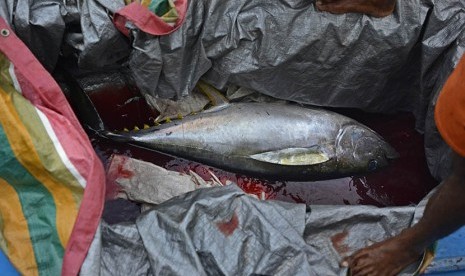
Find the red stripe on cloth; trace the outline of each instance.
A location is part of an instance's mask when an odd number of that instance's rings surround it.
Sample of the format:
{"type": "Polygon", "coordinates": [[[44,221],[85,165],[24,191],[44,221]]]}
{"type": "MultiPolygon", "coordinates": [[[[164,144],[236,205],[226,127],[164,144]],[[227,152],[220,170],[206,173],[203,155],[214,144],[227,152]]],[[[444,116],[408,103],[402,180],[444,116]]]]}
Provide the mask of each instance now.
{"type": "Polygon", "coordinates": [[[179,16],[174,26],[169,25],[147,8],[136,2],[134,2],[117,11],[114,16],[114,24],[121,32],[127,36],[129,36],[129,32],[125,25],[127,21],[131,22],[144,32],[150,34],[159,36],[169,34],[175,31],[183,24],[187,10],[188,0],[176,0],[174,3],[179,16]]]}
{"type": "Polygon", "coordinates": [[[84,131],[78,121],[61,90],[56,82],[22,42],[13,32],[0,16],[0,29],[7,29],[11,33],[7,36],[0,35],[0,51],[14,64],[16,74],[22,90],[23,95],[42,111],[46,114],[59,140],[70,160],[76,168],[87,181],[87,185],[75,223],[65,253],[62,266],[62,275],[77,275],[85,258],[99,223],[103,208],[105,188],[105,179],[103,165],[96,155],[84,131]]]}
{"type": "Polygon", "coordinates": [[[74,125],[70,123],[66,117],[60,115],[49,109],[39,106],[38,109],[46,116],[50,123],[55,134],[58,138],[67,156],[82,177],[87,180],[91,175],[88,168],[94,166],[93,159],[98,159],[87,136],[82,136],[80,132],[74,125]],[[61,141],[67,141],[64,143],[61,141]]]}
{"type": "Polygon", "coordinates": [[[62,275],[78,275],[94,237],[97,228],[99,224],[103,208],[105,189],[105,177],[103,171],[103,167],[101,163],[97,158],[93,158],[93,166],[88,167],[89,171],[88,185],[84,191],[84,195],[75,225],[65,252],[62,269],[62,275]]]}

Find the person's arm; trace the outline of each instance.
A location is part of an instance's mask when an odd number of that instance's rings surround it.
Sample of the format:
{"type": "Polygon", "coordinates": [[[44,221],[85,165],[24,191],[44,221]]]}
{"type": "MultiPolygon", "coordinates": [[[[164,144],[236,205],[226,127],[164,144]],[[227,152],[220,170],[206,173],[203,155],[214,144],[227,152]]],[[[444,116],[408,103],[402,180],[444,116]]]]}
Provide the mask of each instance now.
{"type": "Polygon", "coordinates": [[[465,158],[453,153],[453,167],[452,172],[435,194],[430,199],[425,209],[424,215],[417,224],[410,228],[404,230],[399,235],[360,250],[351,256],[345,259],[342,265],[347,266],[351,269],[352,275],[371,275],[375,276],[384,275],[395,275],[400,272],[403,268],[417,260],[430,244],[443,237],[453,232],[465,224],[465,158]]]}
{"type": "Polygon", "coordinates": [[[465,158],[453,152],[452,160],[452,172],[448,178],[444,181],[442,186],[437,192],[429,201],[426,207],[423,217],[415,227],[419,229],[418,234],[423,236],[424,244],[421,244],[422,247],[427,246],[437,240],[451,233],[460,227],[465,224],[465,158]]]}

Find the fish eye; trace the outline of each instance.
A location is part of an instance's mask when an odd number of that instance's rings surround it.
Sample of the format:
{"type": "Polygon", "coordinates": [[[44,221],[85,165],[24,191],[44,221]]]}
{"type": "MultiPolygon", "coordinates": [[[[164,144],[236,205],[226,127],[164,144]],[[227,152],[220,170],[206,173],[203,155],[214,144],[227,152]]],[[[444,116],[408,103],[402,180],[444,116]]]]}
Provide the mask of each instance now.
{"type": "Polygon", "coordinates": [[[374,171],[378,168],[378,164],[377,160],[372,159],[372,160],[369,161],[368,166],[368,171],[374,171]]]}

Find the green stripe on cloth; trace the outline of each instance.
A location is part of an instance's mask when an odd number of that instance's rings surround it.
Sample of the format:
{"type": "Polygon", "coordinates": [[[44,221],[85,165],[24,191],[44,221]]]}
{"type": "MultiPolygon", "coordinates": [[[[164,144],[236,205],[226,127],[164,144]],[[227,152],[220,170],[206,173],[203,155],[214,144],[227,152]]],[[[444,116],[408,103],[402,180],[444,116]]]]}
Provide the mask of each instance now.
{"type": "Polygon", "coordinates": [[[22,166],[16,158],[11,148],[2,125],[0,128],[0,176],[10,183],[17,193],[21,202],[22,210],[26,218],[38,268],[40,275],[59,275],[61,271],[61,267],[64,249],[58,236],[56,221],[56,207],[53,199],[51,193],[22,166]]]}
{"type": "Polygon", "coordinates": [[[66,186],[71,190],[76,201],[76,209],[78,209],[81,201],[82,195],[84,190],[77,180],[66,167],[62,161],[48,133],[37,113],[37,110],[31,104],[24,104],[24,100],[20,94],[16,93],[11,93],[12,101],[23,124],[32,138],[32,141],[36,149],[40,149],[37,152],[44,167],[61,183],[66,186]]]}

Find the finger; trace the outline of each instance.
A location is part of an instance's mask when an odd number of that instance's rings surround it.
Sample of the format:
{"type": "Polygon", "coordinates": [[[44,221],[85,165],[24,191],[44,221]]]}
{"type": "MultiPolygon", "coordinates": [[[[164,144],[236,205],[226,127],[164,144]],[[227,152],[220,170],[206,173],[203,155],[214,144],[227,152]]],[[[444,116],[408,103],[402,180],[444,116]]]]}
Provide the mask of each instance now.
{"type": "Polygon", "coordinates": [[[352,273],[353,276],[371,276],[375,275],[378,276],[375,272],[375,268],[373,266],[369,266],[359,270],[353,270],[352,273]]]}
{"type": "Polygon", "coordinates": [[[359,251],[358,251],[348,259],[349,263],[349,267],[353,267],[357,266],[357,265],[361,260],[366,259],[368,258],[369,254],[366,250],[361,250],[359,251]]]}
{"type": "Polygon", "coordinates": [[[354,269],[358,269],[363,268],[367,266],[369,266],[373,264],[372,259],[365,255],[364,256],[357,259],[353,262],[353,264],[352,268],[354,269]]]}
{"type": "Polygon", "coordinates": [[[374,264],[372,259],[365,255],[362,257],[354,261],[353,260],[353,264],[351,267],[352,271],[357,272],[358,272],[365,269],[369,267],[375,267],[375,264],[374,264]]]}

